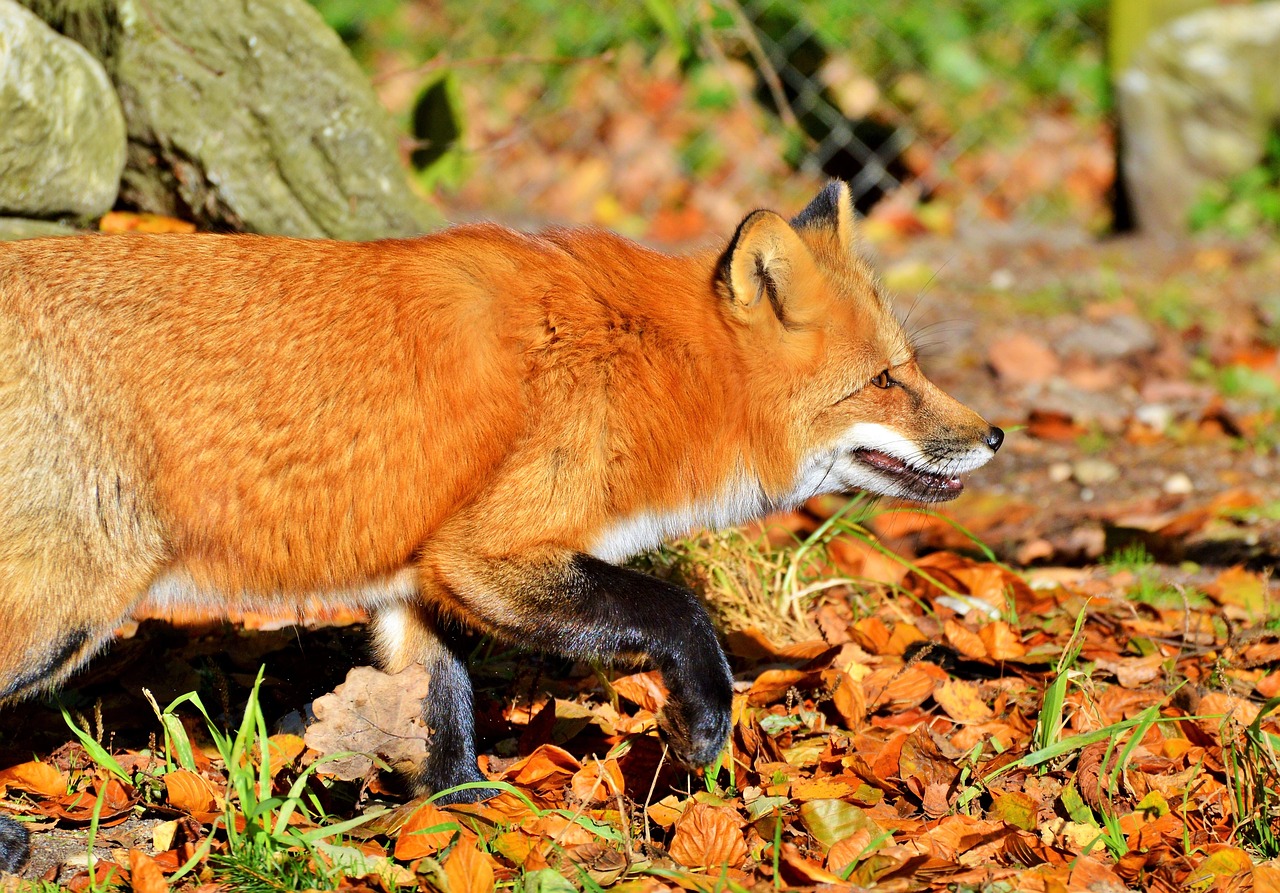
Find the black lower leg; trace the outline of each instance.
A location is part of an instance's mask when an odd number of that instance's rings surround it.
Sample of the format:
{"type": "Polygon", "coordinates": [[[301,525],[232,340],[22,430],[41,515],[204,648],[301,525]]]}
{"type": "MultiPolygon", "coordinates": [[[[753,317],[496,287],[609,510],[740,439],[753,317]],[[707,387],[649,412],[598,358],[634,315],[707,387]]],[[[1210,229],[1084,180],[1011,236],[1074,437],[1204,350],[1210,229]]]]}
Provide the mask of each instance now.
{"type": "Polygon", "coordinates": [[[470,608],[513,642],[575,658],[650,658],[661,673],[670,694],[662,723],[678,760],[689,766],[704,766],[717,756],[730,731],[732,675],[705,610],[691,591],[634,570],[614,566],[583,553],[566,553],[537,560],[504,559],[485,566],[472,565],[466,580],[451,588],[470,608]],[[466,592],[465,586],[483,585],[484,592],[466,592]]]}
{"type": "Polygon", "coordinates": [[[10,818],[0,817],[0,874],[17,872],[27,861],[29,854],[29,833],[22,824],[10,818]]]}
{"type": "MultiPolygon", "coordinates": [[[[414,779],[415,788],[438,792],[463,784],[485,780],[478,769],[474,741],[474,709],[471,683],[460,641],[437,627],[441,645],[424,663],[430,674],[429,694],[424,711],[424,720],[430,732],[427,757],[414,779]]],[[[436,801],[443,803],[472,802],[492,795],[494,791],[478,788],[450,792],[436,801]]]]}

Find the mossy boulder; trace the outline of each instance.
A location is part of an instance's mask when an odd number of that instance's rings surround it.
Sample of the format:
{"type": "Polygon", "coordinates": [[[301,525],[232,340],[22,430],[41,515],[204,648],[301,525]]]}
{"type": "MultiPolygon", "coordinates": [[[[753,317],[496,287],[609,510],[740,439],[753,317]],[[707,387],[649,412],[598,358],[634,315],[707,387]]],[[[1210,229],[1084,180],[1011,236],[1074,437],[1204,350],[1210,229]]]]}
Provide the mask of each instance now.
{"type": "Polygon", "coordinates": [[[141,210],[191,219],[203,227],[358,240],[420,233],[438,222],[433,210],[410,191],[396,148],[396,130],[365,77],[338,37],[304,0],[246,0],[234,3],[209,3],[202,0],[23,0],[24,4],[60,32],[85,46],[105,67],[117,89],[128,124],[128,160],[120,193],[126,203],[141,210]]]}
{"type": "Polygon", "coordinates": [[[0,214],[41,218],[62,216],[91,217],[107,211],[115,201],[125,160],[126,139],[124,119],[111,82],[103,68],[82,46],[60,35],[26,9],[11,0],[0,1],[0,214]]]}
{"type": "Polygon", "coordinates": [[[1212,7],[1177,18],[1151,32],[1117,80],[1117,98],[1123,131],[1122,167],[1140,228],[1169,237],[1185,235],[1191,206],[1211,189],[1254,167],[1264,158],[1268,138],[1280,121],[1280,84],[1276,60],[1280,58],[1280,1],[1248,5],[1212,7]]]}

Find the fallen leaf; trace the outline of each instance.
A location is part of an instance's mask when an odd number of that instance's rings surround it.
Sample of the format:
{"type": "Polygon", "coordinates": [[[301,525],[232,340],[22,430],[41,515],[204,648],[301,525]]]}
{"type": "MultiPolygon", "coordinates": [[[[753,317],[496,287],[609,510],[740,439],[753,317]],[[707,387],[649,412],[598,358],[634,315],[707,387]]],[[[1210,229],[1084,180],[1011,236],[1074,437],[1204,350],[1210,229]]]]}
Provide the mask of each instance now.
{"type": "Polygon", "coordinates": [[[139,850],[131,848],[129,856],[130,883],[134,893],[168,893],[169,887],[160,868],[152,858],[139,850]]]}
{"type": "Polygon", "coordinates": [[[1243,849],[1227,846],[1220,846],[1212,851],[1209,855],[1198,864],[1184,882],[1185,888],[1208,887],[1218,880],[1227,878],[1250,870],[1253,866],[1253,860],[1243,849]]]}
{"type": "Polygon", "coordinates": [[[657,671],[648,671],[622,677],[613,681],[612,686],[618,694],[642,708],[656,714],[666,702],[667,692],[657,671]]]}
{"type": "Polygon", "coordinates": [[[490,855],[481,850],[475,838],[462,839],[450,852],[444,864],[444,872],[449,881],[449,893],[489,893],[494,889],[495,871],[496,863],[490,855]]]}
{"type": "Polygon", "coordinates": [[[1027,652],[1026,647],[1022,645],[1017,634],[1005,621],[997,620],[983,626],[979,631],[979,635],[984,644],[991,659],[999,661],[1015,659],[1024,656],[1027,652]]]}
{"type": "Polygon", "coordinates": [[[732,809],[695,803],[685,810],[675,826],[675,833],[669,851],[672,858],[686,867],[714,868],[723,866],[740,867],[748,853],[738,814],[732,809]]]}
{"type": "Polygon", "coordinates": [[[364,778],[374,766],[372,755],[378,755],[394,768],[409,770],[420,764],[426,754],[429,731],[423,718],[423,702],[429,693],[430,675],[421,664],[415,663],[396,674],[387,674],[371,667],[356,667],[349,671],[345,681],[330,694],[318,698],[312,703],[316,721],[306,729],[305,744],[323,755],[349,752],[349,755],[325,762],[318,771],[350,782],[364,778]]]}
{"type": "Polygon", "coordinates": [[[183,769],[178,769],[165,774],[163,779],[169,804],[175,808],[190,813],[202,813],[211,811],[216,808],[216,799],[213,789],[207,780],[196,773],[183,769]]]}
{"type": "Polygon", "coordinates": [[[611,801],[623,793],[624,785],[623,775],[616,760],[609,759],[602,762],[597,760],[590,761],[572,777],[571,792],[573,797],[577,802],[589,804],[604,801],[611,801]]]}
{"type": "Polygon", "coordinates": [[[111,234],[133,233],[191,233],[196,231],[195,223],[152,213],[145,213],[110,211],[99,220],[98,228],[100,232],[111,234]]]}
{"type": "Polygon", "coordinates": [[[813,800],[802,804],[799,813],[801,822],[805,828],[824,849],[829,849],[837,843],[860,831],[879,833],[879,828],[863,809],[837,799],[813,800]]]}
{"type": "Polygon", "coordinates": [[[502,775],[502,779],[518,786],[542,789],[553,787],[563,787],[582,767],[576,758],[561,748],[549,744],[540,746],[531,754],[508,767],[502,775]]]}
{"type": "Polygon", "coordinates": [[[1044,340],[1021,331],[994,341],[987,350],[987,361],[998,378],[1007,381],[1016,381],[1023,384],[1042,382],[1059,373],[1061,364],[1057,356],[1044,340]]]}
{"type": "Polygon", "coordinates": [[[70,782],[66,775],[50,764],[37,761],[31,761],[16,765],[0,772],[0,786],[6,786],[45,796],[59,796],[66,793],[70,782]]]}
{"type": "Polygon", "coordinates": [[[936,688],[933,693],[934,700],[951,718],[961,723],[979,722],[990,719],[994,716],[992,709],[982,699],[977,685],[963,680],[948,679],[936,688]]]}
{"type": "Polygon", "coordinates": [[[395,859],[407,861],[435,854],[445,847],[461,833],[462,829],[456,817],[429,803],[424,803],[410,817],[398,831],[394,852],[395,859]]]}
{"type": "Polygon", "coordinates": [[[1000,819],[1018,828],[1033,832],[1037,826],[1038,805],[1034,798],[1021,791],[1007,791],[994,795],[990,813],[992,817],[1000,819]]]}
{"type": "Polygon", "coordinates": [[[805,858],[794,844],[786,843],[782,847],[780,867],[783,880],[792,886],[810,886],[820,884],[844,884],[843,880],[838,876],[805,858]]]}
{"type": "Polygon", "coordinates": [[[948,643],[952,645],[960,654],[971,659],[980,660],[989,658],[984,642],[978,634],[954,619],[947,619],[944,624],[944,634],[948,643]]]}

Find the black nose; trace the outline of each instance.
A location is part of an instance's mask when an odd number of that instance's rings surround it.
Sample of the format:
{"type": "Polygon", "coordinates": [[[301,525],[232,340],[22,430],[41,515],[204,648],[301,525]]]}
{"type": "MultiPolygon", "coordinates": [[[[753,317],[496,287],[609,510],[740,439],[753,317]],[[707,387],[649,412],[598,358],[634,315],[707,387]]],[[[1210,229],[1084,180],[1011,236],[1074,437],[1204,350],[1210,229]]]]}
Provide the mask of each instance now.
{"type": "Polygon", "coordinates": [[[996,426],[992,426],[983,441],[990,447],[993,452],[998,450],[1004,439],[1004,433],[1002,429],[996,426]]]}

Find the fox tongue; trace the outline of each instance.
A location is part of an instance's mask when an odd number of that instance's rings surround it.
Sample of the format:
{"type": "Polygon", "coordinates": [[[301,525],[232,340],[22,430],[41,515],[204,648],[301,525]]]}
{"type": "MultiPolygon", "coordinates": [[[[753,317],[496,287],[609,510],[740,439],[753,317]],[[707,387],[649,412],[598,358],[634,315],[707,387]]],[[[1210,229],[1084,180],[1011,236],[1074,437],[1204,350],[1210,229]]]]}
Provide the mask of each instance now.
{"type": "Polygon", "coordinates": [[[878,451],[869,449],[859,451],[860,458],[869,465],[896,476],[908,476],[932,488],[958,492],[964,487],[958,476],[949,477],[918,469],[913,468],[900,459],[878,451]]]}

